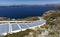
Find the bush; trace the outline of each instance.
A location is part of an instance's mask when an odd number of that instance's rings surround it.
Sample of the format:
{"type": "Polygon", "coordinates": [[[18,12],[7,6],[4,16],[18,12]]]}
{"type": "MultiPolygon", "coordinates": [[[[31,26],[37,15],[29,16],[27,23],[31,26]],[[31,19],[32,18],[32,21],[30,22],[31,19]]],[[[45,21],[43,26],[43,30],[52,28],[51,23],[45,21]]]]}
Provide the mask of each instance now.
{"type": "Polygon", "coordinates": [[[18,33],[9,34],[3,37],[23,37],[30,34],[29,33],[29,32],[33,32],[34,31],[30,29],[26,29],[28,30],[18,32],[18,33]]]}

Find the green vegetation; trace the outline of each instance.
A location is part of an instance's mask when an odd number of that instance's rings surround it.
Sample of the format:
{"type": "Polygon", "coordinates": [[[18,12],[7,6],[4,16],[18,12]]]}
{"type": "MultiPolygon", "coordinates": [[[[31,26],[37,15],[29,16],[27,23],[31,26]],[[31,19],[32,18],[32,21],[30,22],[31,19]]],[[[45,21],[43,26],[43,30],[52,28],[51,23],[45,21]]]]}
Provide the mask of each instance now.
{"type": "Polygon", "coordinates": [[[32,21],[41,20],[37,17],[39,16],[34,16],[36,17],[30,17],[24,18],[20,19],[22,18],[12,19],[4,17],[0,17],[0,21],[32,21]]]}
{"type": "Polygon", "coordinates": [[[45,31],[45,28],[40,28],[42,27],[38,28],[40,27],[36,27],[34,31],[38,32],[40,34],[45,31]]]}
{"type": "Polygon", "coordinates": [[[49,35],[57,35],[59,33],[57,31],[51,30],[49,31],[49,35]]]}
{"type": "Polygon", "coordinates": [[[50,35],[53,37],[58,37],[59,33],[56,29],[54,32],[54,30],[50,30],[49,32],[49,36],[50,35]]]}
{"type": "Polygon", "coordinates": [[[28,29],[27,30],[18,32],[19,33],[8,34],[5,36],[3,37],[23,37],[27,35],[29,35],[30,32],[34,32],[34,30],[28,29]]]}
{"type": "Polygon", "coordinates": [[[46,12],[43,16],[44,19],[49,20],[56,19],[54,18],[60,17],[60,12],[56,10],[53,10],[46,12]]]}
{"type": "Polygon", "coordinates": [[[30,17],[19,19],[16,20],[20,21],[18,20],[27,21],[32,21],[41,20],[37,17],[39,16],[34,16],[36,17],[30,17]]]}
{"type": "MultiPolygon", "coordinates": [[[[42,26],[45,27],[48,31],[49,32],[49,35],[53,35],[53,37],[58,37],[58,35],[60,34],[60,10],[58,9],[57,10],[51,10],[47,12],[43,15],[43,18],[46,20],[46,25],[42,26]]],[[[52,37],[52,36],[51,37],[52,37]]]]}

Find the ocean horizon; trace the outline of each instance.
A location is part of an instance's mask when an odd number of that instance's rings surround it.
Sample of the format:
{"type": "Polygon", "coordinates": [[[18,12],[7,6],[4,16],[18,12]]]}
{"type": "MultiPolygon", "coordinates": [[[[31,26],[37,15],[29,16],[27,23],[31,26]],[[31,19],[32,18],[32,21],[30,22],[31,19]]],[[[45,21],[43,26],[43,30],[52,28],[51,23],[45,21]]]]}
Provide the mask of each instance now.
{"type": "Polygon", "coordinates": [[[35,16],[41,16],[46,12],[50,10],[52,10],[57,9],[55,7],[51,6],[42,6],[38,5],[32,6],[28,5],[30,6],[26,5],[27,6],[24,5],[22,6],[0,6],[0,17],[4,17],[11,18],[22,18],[35,16]]]}

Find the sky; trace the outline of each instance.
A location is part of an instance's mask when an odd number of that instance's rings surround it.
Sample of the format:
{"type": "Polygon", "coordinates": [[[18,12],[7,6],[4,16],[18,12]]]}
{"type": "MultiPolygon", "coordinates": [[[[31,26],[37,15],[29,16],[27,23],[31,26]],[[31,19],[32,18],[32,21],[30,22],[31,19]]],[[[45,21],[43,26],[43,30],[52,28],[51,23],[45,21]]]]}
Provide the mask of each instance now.
{"type": "Polygon", "coordinates": [[[31,5],[35,5],[38,4],[36,5],[47,4],[60,4],[60,0],[0,0],[0,5],[19,5],[26,4],[31,5]]]}

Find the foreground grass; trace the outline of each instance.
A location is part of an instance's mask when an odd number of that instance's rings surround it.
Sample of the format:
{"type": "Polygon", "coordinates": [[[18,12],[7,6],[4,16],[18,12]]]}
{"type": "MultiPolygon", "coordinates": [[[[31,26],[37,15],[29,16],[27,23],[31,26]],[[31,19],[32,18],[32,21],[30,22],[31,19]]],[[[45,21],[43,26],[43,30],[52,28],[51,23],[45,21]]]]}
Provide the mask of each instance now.
{"type": "Polygon", "coordinates": [[[27,30],[18,32],[19,33],[8,34],[5,36],[3,37],[23,37],[27,35],[29,35],[30,32],[34,32],[34,30],[28,29],[27,30]]]}

